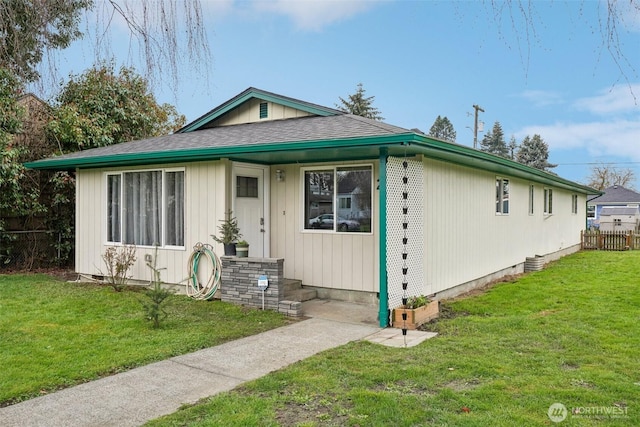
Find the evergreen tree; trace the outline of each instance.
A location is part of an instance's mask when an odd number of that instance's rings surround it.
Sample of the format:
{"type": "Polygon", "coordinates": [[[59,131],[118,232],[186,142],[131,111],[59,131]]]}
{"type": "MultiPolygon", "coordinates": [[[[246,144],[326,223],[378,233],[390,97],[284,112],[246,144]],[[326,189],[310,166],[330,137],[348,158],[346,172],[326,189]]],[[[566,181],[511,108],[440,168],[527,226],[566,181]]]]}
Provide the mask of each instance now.
{"type": "Polygon", "coordinates": [[[549,151],[548,145],[539,135],[535,134],[531,138],[527,135],[521,143],[517,153],[516,160],[520,163],[542,170],[548,171],[558,165],[548,163],[549,151]]]}
{"type": "Polygon", "coordinates": [[[512,160],[516,160],[516,157],[518,146],[515,136],[512,135],[510,141],[508,145],[509,157],[512,160]]]}
{"type": "Polygon", "coordinates": [[[504,134],[500,123],[496,121],[491,131],[487,132],[483,138],[480,145],[480,150],[491,153],[502,157],[509,158],[509,150],[505,142],[504,138],[504,134]]]}
{"type": "Polygon", "coordinates": [[[442,118],[439,114],[433,124],[429,132],[429,136],[437,138],[448,141],[455,142],[456,138],[456,132],[452,124],[446,116],[442,118]]]}
{"type": "Polygon", "coordinates": [[[372,105],[375,98],[375,96],[366,97],[364,88],[362,83],[358,83],[356,94],[349,95],[347,100],[341,97],[339,99],[341,104],[336,104],[336,107],[341,111],[367,118],[380,121],[384,120],[379,110],[372,105]]]}

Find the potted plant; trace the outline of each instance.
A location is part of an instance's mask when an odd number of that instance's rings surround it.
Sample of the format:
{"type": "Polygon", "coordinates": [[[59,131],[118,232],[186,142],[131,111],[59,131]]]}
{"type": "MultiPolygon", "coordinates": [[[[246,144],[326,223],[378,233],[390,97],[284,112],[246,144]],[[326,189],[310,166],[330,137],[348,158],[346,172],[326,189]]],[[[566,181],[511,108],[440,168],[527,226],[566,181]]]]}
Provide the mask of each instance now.
{"type": "Polygon", "coordinates": [[[219,232],[219,236],[211,235],[211,236],[215,241],[224,245],[224,252],[225,256],[236,256],[236,243],[240,237],[242,237],[238,224],[238,222],[236,218],[232,216],[232,211],[230,210],[225,213],[225,219],[220,221],[223,223],[218,227],[219,232]]]}
{"type": "Polygon", "coordinates": [[[392,326],[398,328],[415,329],[424,323],[437,317],[439,313],[439,301],[430,299],[423,295],[408,297],[406,305],[401,306],[393,310],[393,317],[392,326]]]}
{"type": "Polygon", "coordinates": [[[248,257],[249,248],[249,244],[246,240],[241,240],[236,243],[236,256],[239,257],[248,257]]]}

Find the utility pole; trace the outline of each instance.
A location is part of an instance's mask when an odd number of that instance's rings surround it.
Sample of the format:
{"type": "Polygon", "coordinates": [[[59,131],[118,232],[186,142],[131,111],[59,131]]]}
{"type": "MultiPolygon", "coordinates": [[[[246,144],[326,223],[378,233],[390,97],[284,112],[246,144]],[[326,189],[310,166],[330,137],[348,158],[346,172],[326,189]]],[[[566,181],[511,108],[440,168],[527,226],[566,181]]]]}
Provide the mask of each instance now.
{"type": "Polygon", "coordinates": [[[474,129],[474,141],[473,145],[474,149],[477,148],[477,144],[478,126],[478,111],[483,112],[484,114],[485,110],[483,108],[477,105],[473,105],[474,111],[475,109],[474,129]]]}

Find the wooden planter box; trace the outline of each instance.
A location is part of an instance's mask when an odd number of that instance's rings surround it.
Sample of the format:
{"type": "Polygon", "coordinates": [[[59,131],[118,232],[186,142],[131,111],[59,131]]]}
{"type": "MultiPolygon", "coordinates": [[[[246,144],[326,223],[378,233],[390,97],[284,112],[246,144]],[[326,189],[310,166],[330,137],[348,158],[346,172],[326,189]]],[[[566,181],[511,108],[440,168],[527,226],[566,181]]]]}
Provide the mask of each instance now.
{"type": "Polygon", "coordinates": [[[439,301],[435,300],[424,306],[414,309],[407,309],[400,307],[393,310],[392,326],[396,328],[417,329],[417,327],[439,316],[439,301]],[[407,316],[406,323],[403,319],[401,314],[407,312],[407,316]]]}

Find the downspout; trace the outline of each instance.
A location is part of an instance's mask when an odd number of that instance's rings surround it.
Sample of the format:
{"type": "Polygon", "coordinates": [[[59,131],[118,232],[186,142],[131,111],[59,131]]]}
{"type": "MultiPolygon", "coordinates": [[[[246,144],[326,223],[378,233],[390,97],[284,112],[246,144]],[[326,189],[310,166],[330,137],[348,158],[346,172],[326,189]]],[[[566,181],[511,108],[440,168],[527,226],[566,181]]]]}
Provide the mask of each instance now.
{"type": "Polygon", "coordinates": [[[386,264],[387,254],[387,240],[386,229],[387,215],[386,204],[387,194],[386,189],[387,173],[387,163],[388,149],[385,147],[380,148],[379,163],[379,257],[379,280],[380,284],[379,297],[379,325],[384,328],[388,326],[389,319],[388,298],[388,290],[386,264]]]}

